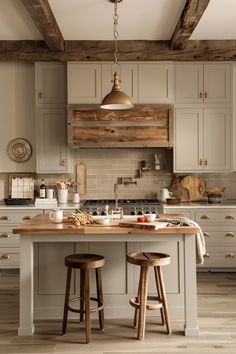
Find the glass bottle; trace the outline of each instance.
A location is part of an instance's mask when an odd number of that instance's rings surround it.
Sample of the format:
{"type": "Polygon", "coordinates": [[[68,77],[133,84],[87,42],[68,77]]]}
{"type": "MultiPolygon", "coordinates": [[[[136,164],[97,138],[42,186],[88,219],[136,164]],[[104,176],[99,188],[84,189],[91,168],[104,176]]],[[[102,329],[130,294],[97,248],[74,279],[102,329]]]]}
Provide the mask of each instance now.
{"type": "Polygon", "coordinates": [[[39,190],[39,197],[42,198],[46,198],[46,186],[43,178],[41,181],[41,182],[39,190]]]}

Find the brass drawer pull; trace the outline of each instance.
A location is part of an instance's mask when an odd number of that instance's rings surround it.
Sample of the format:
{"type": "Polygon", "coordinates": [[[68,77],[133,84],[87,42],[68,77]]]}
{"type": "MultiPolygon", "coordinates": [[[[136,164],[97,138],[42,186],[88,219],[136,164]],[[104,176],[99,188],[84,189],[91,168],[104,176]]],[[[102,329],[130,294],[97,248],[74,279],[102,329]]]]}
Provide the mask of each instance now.
{"type": "Polygon", "coordinates": [[[204,98],[207,98],[208,96],[207,92],[204,93],[204,98]]]}
{"type": "Polygon", "coordinates": [[[199,161],[200,166],[204,165],[203,164],[203,160],[201,158],[199,161]]]}
{"type": "Polygon", "coordinates": [[[210,238],[210,234],[207,232],[203,232],[203,235],[208,238],[210,238]]]}
{"type": "Polygon", "coordinates": [[[201,98],[203,98],[203,93],[201,91],[199,94],[200,99],[201,98]]]}
{"type": "Polygon", "coordinates": [[[204,164],[206,167],[208,165],[208,161],[209,160],[205,159],[204,164]]]}
{"type": "Polygon", "coordinates": [[[203,220],[210,220],[210,216],[206,214],[202,215],[201,215],[200,219],[203,220]]]}
{"type": "Polygon", "coordinates": [[[9,216],[1,216],[0,219],[1,221],[5,221],[10,220],[9,216]]]}
{"type": "Polygon", "coordinates": [[[43,95],[42,96],[42,91],[39,91],[38,95],[40,99],[41,99],[43,95]]]}
{"type": "Polygon", "coordinates": [[[25,216],[21,219],[25,221],[27,220],[31,220],[31,217],[29,216],[25,216]]]}
{"type": "Polygon", "coordinates": [[[227,232],[225,235],[225,237],[232,237],[233,238],[234,237],[234,233],[232,232],[227,232]]]}
{"type": "Polygon", "coordinates": [[[235,254],[233,253],[226,253],[225,256],[225,258],[234,258],[235,256],[235,254]]]}
{"type": "Polygon", "coordinates": [[[10,255],[6,254],[2,254],[0,257],[1,260],[6,260],[11,258],[10,255]]]}
{"type": "Polygon", "coordinates": [[[2,233],[1,235],[0,233],[0,238],[9,238],[11,235],[11,233],[2,233]]]}
{"type": "Polygon", "coordinates": [[[65,166],[65,160],[60,160],[59,166],[60,165],[61,166],[65,166]]]}
{"type": "Polygon", "coordinates": [[[225,218],[227,220],[233,220],[234,218],[234,216],[232,215],[226,215],[225,218]]]}
{"type": "Polygon", "coordinates": [[[210,254],[208,253],[207,253],[203,256],[206,258],[210,258],[210,254]]]}

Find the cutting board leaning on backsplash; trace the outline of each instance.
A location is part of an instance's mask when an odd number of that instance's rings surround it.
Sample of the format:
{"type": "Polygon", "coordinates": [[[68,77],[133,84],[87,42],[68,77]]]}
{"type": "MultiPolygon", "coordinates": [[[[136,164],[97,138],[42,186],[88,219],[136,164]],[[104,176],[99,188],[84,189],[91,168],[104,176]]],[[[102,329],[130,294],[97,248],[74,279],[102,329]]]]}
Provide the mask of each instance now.
{"type": "Polygon", "coordinates": [[[198,201],[202,199],[205,192],[205,185],[203,181],[198,177],[189,175],[190,176],[180,176],[178,177],[174,176],[173,182],[170,191],[172,191],[174,196],[177,198],[181,199],[181,201],[198,201]]]}

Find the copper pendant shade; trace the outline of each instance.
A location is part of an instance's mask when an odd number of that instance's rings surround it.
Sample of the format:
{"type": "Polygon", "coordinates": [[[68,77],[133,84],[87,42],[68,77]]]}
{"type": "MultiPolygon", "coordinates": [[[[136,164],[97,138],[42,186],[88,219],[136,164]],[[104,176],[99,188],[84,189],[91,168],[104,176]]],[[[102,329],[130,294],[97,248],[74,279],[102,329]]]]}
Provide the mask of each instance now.
{"type": "MultiPolygon", "coordinates": [[[[132,102],[129,96],[121,90],[120,85],[121,81],[119,80],[118,73],[116,70],[114,74],[113,86],[111,92],[106,95],[103,99],[100,107],[103,109],[112,110],[120,110],[131,109],[133,106],[132,102]]],[[[114,3],[114,27],[113,31],[115,43],[114,59],[114,63],[118,65],[117,47],[118,29],[117,31],[118,24],[117,3],[121,2],[123,0],[108,0],[113,3],[114,3]]]]}

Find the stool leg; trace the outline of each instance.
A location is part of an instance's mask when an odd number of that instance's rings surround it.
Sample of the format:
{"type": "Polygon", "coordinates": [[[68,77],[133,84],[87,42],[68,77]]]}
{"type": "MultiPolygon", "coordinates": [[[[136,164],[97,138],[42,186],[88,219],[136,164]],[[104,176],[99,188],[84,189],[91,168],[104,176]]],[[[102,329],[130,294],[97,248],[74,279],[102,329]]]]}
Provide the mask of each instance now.
{"type": "MultiPolygon", "coordinates": [[[[160,283],[158,275],[157,267],[154,266],[154,270],[156,285],[158,295],[162,300],[162,296],[160,288],[160,283]]],[[[165,319],[163,307],[161,308],[160,309],[162,324],[164,327],[165,323],[165,319]]]]}
{"type": "Polygon", "coordinates": [[[140,279],[140,299],[139,303],[140,303],[139,309],[138,328],[138,333],[137,338],[141,340],[142,339],[144,339],[145,331],[146,310],[147,299],[148,281],[148,267],[146,266],[141,266],[140,279]]]}
{"type": "Polygon", "coordinates": [[[69,298],[70,294],[70,290],[71,276],[72,268],[70,267],[68,267],[67,272],[66,289],[64,305],[63,326],[62,324],[62,334],[65,334],[66,332],[67,324],[68,314],[69,298]]]}
{"type": "MultiPolygon", "coordinates": [[[[139,309],[137,308],[135,308],[134,319],[134,323],[133,321],[134,328],[136,328],[138,323],[138,317],[139,309]]],[[[136,300],[139,304],[140,302],[140,285],[141,275],[139,279],[138,291],[136,299],[138,300],[136,300]]]]}
{"type": "MultiPolygon", "coordinates": [[[[103,304],[103,294],[102,281],[101,268],[97,268],[96,271],[96,282],[97,290],[98,306],[104,305],[103,304]]],[[[103,309],[99,311],[99,319],[100,329],[104,329],[104,309],[103,309]]]]}
{"type": "Polygon", "coordinates": [[[163,305],[165,320],[166,325],[167,329],[167,333],[170,334],[171,334],[171,329],[169,317],[168,312],[168,308],[166,295],[164,283],[162,271],[161,267],[157,267],[157,270],[160,284],[161,296],[163,300],[163,305]]]}
{"type": "Polygon", "coordinates": [[[85,269],[84,288],[85,306],[85,318],[86,336],[86,343],[89,343],[91,340],[91,331],[90,312],[90,276],[89,269],[85,269]]]}
{"type": "Polygon", "coordinates": [[[84,318],[84,269],[80,269],[80,322],[83,322],[84,318]]]}

